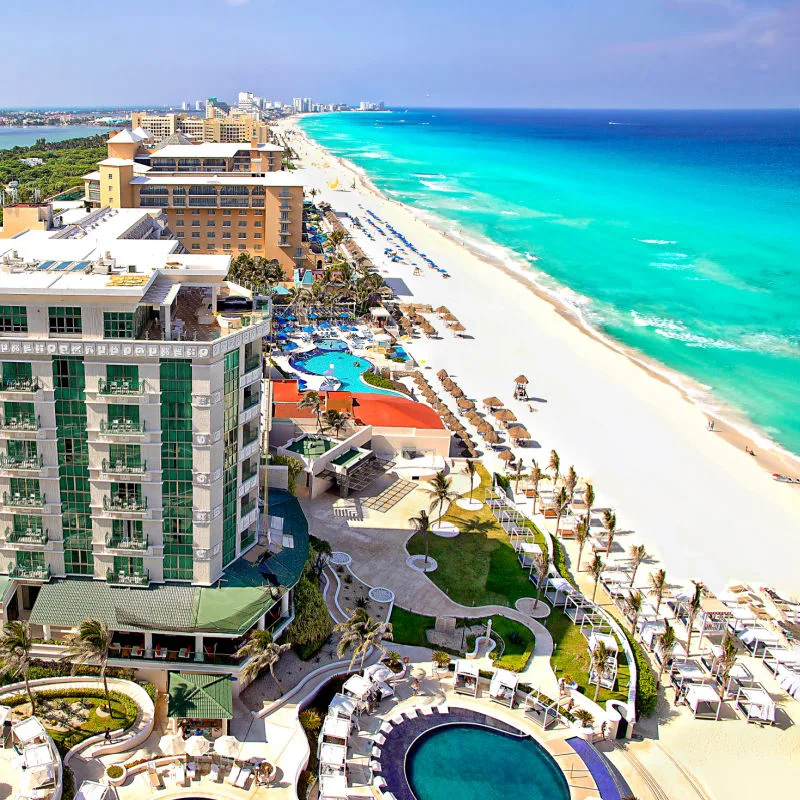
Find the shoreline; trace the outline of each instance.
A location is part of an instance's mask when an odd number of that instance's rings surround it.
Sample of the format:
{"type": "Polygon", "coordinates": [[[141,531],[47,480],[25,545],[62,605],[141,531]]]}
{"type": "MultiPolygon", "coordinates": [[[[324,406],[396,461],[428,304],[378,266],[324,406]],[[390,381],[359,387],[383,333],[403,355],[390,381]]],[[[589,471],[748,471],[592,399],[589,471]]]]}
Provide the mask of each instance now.
{"type": "Polygon", "coordinates": [[[353,174],[364,190],[380,201],[391,205],[411,214],[445,238],[469,251],[476,257],[515,280],[552,307],[556,313],[582,333],[624,357],[644,371],[647,375],[675,389],[683,400],[706,415],[715,425],[714,433],[743,453],[748,448],[757,454],[752,458],[770,477],[777,472],[800,480],[800,455],[793,453],[775,441],[747,417],[744,412],[716,398],[712,390],[690,376],[673,369],[643,352],[627,345],[587,322],[576,308],[572,307],[536,279],[522,263],[514,263],[521,257],[509,250],[509,262],[490,252],[490,247],[503,248],[500,244],[487,239],[484,248],[479,240],[454,234],[442,228],[454,222],[427,210],[423,211],[386,195],[374,182],[364,168],[345,158],[336,155],[308,134],[295,119],[289,118],[281,121],[309,144],[317,148],[346,172],[353,174]]]}

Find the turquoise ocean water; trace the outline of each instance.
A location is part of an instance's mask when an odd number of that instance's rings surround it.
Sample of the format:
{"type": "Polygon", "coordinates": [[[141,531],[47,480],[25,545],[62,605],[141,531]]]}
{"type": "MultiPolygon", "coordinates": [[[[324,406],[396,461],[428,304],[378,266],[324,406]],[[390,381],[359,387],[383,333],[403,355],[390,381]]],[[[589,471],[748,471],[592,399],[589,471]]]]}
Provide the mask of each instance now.
{"type": "Polygon", "coordinates": [[[429,109],[378,114],[352,113],[309,116],[301,121],[305,131],[322,145],[360,166],[386,195],[431,215],[442,226],[490,244],[500,258],[513,259],[579,312],[588,324],[693,380],[685,382],[690,392],[697,382],[713,391],[710,400],[737,411],[785,448],[800,454],[800,416],[795,413],[800,382],[800,112],[520,111],[429,109]]]}
{"type": "Polygon", "coordinates": [[[37,139],[44,138],[49,142],[54,142],[74,138],[88,137],[108,132],[109,128],[94,126],[34,126],[28,127],[0,126],[0,149],[7,149],[17,146],[29,146],[35,144],[37,139]]]}

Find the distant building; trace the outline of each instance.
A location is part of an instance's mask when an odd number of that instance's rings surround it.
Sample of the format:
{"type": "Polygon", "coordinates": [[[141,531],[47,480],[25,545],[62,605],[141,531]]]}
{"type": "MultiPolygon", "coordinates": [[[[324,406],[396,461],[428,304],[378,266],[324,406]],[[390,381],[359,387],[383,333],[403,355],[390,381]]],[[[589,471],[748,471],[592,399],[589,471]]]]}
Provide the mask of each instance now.
{"type": "Polygon", "coordinates": [[[183,101],[181,105],[181,107],[183,111],[187,111],[190,109],[190,105],[188,101],[183,101]]]}
{"type": "Polygon", "coordinates": [[[206,118],[211,119],[218,117],[227,117],[230,113],[230,105],[213,97],[207,99],[205,109],[206,118]]]}
{"type": "Polygon", "coordinates": [[[30,167],[35,167],[40,166],[44,164],[44,159],[37,157],[32,157],[28,158],[20,158],[19,162],[24,164],[30,167]]]}
{"type": "Polygon", "coordinates": [[[247,114],[237,114],[207,118],[175,113],[161,114],[149,114],[145,112],[133,112],[131,124],[133,128],[142,128],[149,132],[157,142],[175,133],[180,133],[191,137],[200,142],[249,142],[254,138],[263,144],[270,141],[269,127],[247,114]]]}
{"type": "Polygon", "coordinates": [[[203,111],[205,107],[205,103],[201,100],[196,100],[195,103],[195,111],[203,111]]]}

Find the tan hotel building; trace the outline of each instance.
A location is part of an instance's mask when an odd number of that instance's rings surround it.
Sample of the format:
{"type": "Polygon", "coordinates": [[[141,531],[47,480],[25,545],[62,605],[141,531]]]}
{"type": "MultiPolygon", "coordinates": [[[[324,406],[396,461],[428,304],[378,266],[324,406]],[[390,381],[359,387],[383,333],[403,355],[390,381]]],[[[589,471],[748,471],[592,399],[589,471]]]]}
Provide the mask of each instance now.
{"type": "Polygon", "coordinates": [[[159,149],[146,149],[144,132],[123,130],[108,140],[108,158],[98,164],[98,170],[85,176],[85,201],[92,207],[159,209],[167,216],[169,227],[190,253],[234,255],[244,251],[278,261],[288,278],[295,267],[304,265],[306,256],[302,232],[303,196],[303,172],[281,169],[282,147],[253,141],[248,144],[205,143],[201,144],[169,144],[159,149]]]}
{"type": "Polygon", "coordinates": [[[248,143],[255,139],[260,143],[268,143],[270,139],[269,126],[246,114],[238,114],[221,117],[205,118],[182,114],[171,113],[167,114],[148,114],[136,111],[132,116],[132,129],[144,128],[156,142],[175,134],[179,133],[203,142],[232,143],[248,143]]]}

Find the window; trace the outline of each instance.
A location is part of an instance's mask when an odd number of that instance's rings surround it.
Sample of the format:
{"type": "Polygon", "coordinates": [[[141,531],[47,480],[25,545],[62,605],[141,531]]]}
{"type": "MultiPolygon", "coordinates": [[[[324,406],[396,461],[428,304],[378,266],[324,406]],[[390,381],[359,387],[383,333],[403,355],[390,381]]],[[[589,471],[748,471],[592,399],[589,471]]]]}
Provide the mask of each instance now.
{"type": "Polygon", "coordinates": [[[243,251],[247,249],[247,246],[244,244],[239,244],[238,246],[238,250],[243,251]]]}
{"type": "Polygon", "coordinates": [[[175,213],[179,216],[183,216],[185,212],[184,209],[177,209],[175,213]]]}
{"type": "Polygon", "coordinates": [[[49,319],[49,334],[62,335],[82,334],[82,320],[80,307],[49,307],[48,311],[49,319]]]}
{"type": "Polygon", "coordinates": [[[230,209],[227,209],[223,210],[223,215],[226,216],[230,216],[232,212],[231,211],[230,209]]]}
{"type": "Polygon", "coordinates": [[[238,227],[247,227],[248,223],[248,221],[246,220],[239,220],[238,223],[238,227]]]}
{"type": "Polygon", "coordinates": [[[282,211],[280,215],[280,220],[283,221],[289,221],[290,217],[288,212],[282,211]]]}
{"type": "Polygon", "coordinates": [[[288,234],[290,233],[289,226],[287,223],[281,223],[280,226],[280,233],[283,234],[288,234]]]}
{"type": "Polygon", "coordinates": [[[192,215],[195,216],[199,216],[200,214],[200,213],[199,209],[193,209],[192,211],[192,215]]]}
{"type": "Polygon", "coordinates": [[[182,219],[177,219],[176,222],[176,226],[179,227],[183,227],[185,223],[186,222],[182,219]]]}
{"type": "Polygon", "coordinates": [[[200,237],[200,232],[198,231],[192,231],[191,236],[192,239],[199,239],[200,237]]]}
{"type": "Polygon", "coordinates": [[[248,210],[240,209],[238,212],[239,216],[246,216],[248,212],[246,211],[248,210]]]}
{"type": "Polygon", "coordinates": [[[262,239],[262,234],[260,233],[255,233],[253,238],[257,240],[262,239]]]}
{"type": "Polygon", "coordinates": [[[245,232],[239,232],[238,235],[238,239],[246,239],[247,237],[247,233],[245,232]]]}
{"type": "Polygon", "coordinates": [[[254,222],[254,227],[257,228],[262,228],[263,226],[263,222],[259,220],[258,220],[254,222]]]}
{"type": "Polygon", "coordinates": [[[229,220],[224,220],[223,223],[223,228],[229,228],[232,226],[232,222],[229,220]]]}
{"type": "Polygon", "coordinates": [[[106,367],[107,379],[108,383],[113,383],[117,384],[122,388],[134,389],[139,387],[139,380],[138,365],[122,364],[108,364],[106,367]]]}
{"type": "Polygon", "coordinates": [[[108,404],[108,420],[109,426],[115,423],[123,427],[127,425],[138,425],[139,421],[139,405],[122,405],[108,404]]]}
{"type": "Polygon", "coordinates": [[[223,245],[223,249],[226,250],[226,251],[231,249],[231,244],[229,243],[224,243],[223,245]]]}
{"type": "Polygon", "coordinates": [[[200,245],[197,243],[192,243],[191,248],[193,250],[200,250],[200,245]]]}
{"type": "Polygon", "coordinates": [[[0,332],[5,333],[23,333],[28,331],[27,310],[26,306],[0,306],[0,332]]]}
{"type": "Polygon", "coordinates": [[[207,233],[207,238],[210,239],[214,239],[216,235],[215,232],[212,231],[207,233]]]}
{"type": "Polygon", "coordinates": [[[104,312],[103,316],[104,328],[104,339],[133,339],[138,337],[147,322],[147,308],[143,306],[138,306],[135,312],[104,312]]]}
{"type": "Polygon", "coordinates": [[[231,237],[231,233],[229,232],[223,232],[222,237],[224,239],[230,239],[231,237]]]}
{"type": "Polygon", "coordinates": [[[257,244],[254,246],[254,250],[259,251],[263,250],[262,245],[258,244],[257,244]]]}
{"type": "Polygon", "coordinates": [[[200,227],[200,220],[192,220],[191,222],[191,226],[194,228],[200,227]]]}
{"type": "Polygon", "coordinates": [[[216,227],[216,221],[214,220],[208,220],[207,223],[207,227],[216,227]]]}

